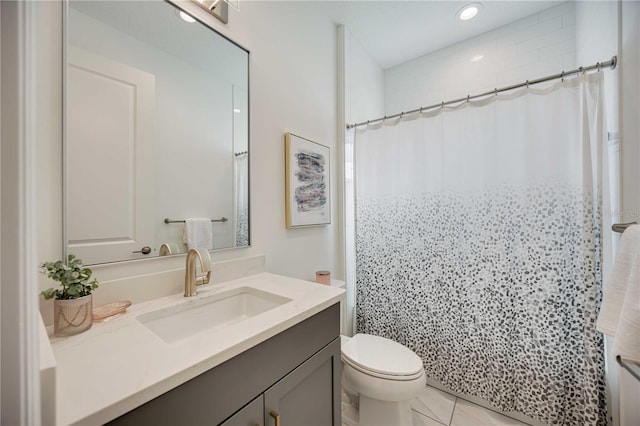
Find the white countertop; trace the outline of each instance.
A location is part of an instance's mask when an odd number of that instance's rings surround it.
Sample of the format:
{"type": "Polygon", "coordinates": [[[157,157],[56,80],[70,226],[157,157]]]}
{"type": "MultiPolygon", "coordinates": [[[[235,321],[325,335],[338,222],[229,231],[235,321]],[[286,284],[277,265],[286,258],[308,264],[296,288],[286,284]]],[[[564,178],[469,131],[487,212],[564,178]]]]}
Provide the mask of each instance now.
{"type": "Polygon", "coordinates": [[[232,281],[198,287],[198,296],[189,299],[178,294],[131,306],[125,314],[102,323],[95,323],[90,330],[79,335],[63,338],[49,337],[56,360],[56,376],[57,424],[102,424],[127,412],[310,317],[344,298],[344,290],[297,279],[266,273],[261,273],[232,281]],[[203,332],[171,344],[166,343],[137,320],[138,315],[169,306],[192,302],[202,297],[208,297],[222,291],[243,286],[249,286],[290,298],[290,302],[223,329],[203,332]]]}

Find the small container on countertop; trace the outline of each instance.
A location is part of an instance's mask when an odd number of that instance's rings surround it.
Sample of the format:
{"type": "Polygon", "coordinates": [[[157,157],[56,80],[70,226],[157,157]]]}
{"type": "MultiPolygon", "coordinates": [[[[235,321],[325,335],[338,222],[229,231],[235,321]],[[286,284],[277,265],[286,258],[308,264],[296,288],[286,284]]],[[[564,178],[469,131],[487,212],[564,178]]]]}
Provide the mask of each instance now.
{"type": "Polygon", "coordinates": [[[329,285],[331,284],[331,276],[330,271],[317,271],[316,274],[316,282],[320,284],[329,285]]]}

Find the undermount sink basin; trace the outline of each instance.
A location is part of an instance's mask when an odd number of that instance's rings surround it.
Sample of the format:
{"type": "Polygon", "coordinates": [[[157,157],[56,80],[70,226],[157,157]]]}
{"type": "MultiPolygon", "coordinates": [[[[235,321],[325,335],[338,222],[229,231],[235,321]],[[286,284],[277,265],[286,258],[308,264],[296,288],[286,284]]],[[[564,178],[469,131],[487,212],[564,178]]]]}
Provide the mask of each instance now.
{"type": "Polygon", "coordinates": [[[174,306],[139,315],[136,319],[151,331],[166,342],[172,343],[206,330],[210,331],[228,326],[265,312],[291,301],[291,299],[251,287],[240,287],[204,298],[199,298],[174,306]]]}

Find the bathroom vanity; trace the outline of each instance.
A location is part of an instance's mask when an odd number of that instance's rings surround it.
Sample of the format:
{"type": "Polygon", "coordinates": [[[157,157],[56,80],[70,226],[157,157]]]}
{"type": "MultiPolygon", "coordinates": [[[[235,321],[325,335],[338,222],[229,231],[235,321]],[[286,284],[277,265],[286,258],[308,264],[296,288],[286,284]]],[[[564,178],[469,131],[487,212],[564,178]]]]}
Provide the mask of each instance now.
{"type": "Polygon", "coordinates": [[[340,425],[340,300],[345,297],[343,290],[267,273],[261,273],[221,284],[199,287],[198,295],[191,298],[175,295],[132,306],[125,315],[103,323],[96,323],[88,332],[65,339],[50,337],[56,359],[57,424],[93,424],[136,425],[145,424],[276,425],[278,415],[284,424],[340,425]],[[211,325],[203,328],[184,327],[191,319],[211,325]],[[214,324],[239,313],[243,314],[219,326],[214,324]],[[185,322],[172,330],[173,320],[185,322]],[[71,394],[73,403],[66,399],[71,394]]]}
{"type": "Polygon", "coordinates": [[[340,369],[339,316],[338,305],[334,304],[325,310],[151,401],[109,423],[113,425],[140,425],[144,424],[165,425],[265,425],[274,424],[277,416],[292,425],[340,425],[340,369]]]}

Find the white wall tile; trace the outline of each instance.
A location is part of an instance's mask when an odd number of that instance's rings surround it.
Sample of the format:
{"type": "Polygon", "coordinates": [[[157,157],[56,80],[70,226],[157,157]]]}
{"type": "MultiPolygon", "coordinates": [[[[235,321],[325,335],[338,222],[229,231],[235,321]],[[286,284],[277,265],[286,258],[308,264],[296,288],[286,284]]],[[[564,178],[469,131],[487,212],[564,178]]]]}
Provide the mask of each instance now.
{"type": "Polygon", "coordinates": [[[537,49],[560,43],[575,37],[575,27],[570,27],[566,28],[559,28],[556,30],[551,32],[547,32],[543,35],[528,39],[517,43],[517,55],[518,55],[537,49]]]}
{"type": "Polygon", "coordinates": [[[389,115],[449,100],[540,77],[576,67],[576,30],[575,23],[576,7],[574,2],[567,2],[478,36],[428,54],[385,71],[385,114],[389,115]],[[473,63],[469,59],[478,54],[485,55],[481,61],[473,63]]]}
{"type": "Polygon", "coordinates": [[[548,9],[538,13],[538,18],[540,22],[559,16],[575,16],[575,3],[572,1],[567,1],[557,6],[548,9]]]}
{"type": "Polygon", "coordinates": [[[544,60],[551,57],[563,54],[571,53],[575,54],[576,44],[575,32],[570,38],[564,41],[540,48],[539,51],[539,56],[540,60],[544,60]]]}

